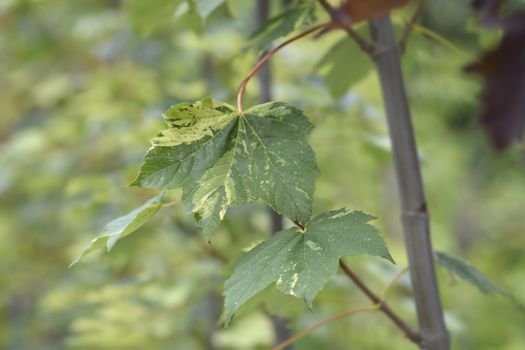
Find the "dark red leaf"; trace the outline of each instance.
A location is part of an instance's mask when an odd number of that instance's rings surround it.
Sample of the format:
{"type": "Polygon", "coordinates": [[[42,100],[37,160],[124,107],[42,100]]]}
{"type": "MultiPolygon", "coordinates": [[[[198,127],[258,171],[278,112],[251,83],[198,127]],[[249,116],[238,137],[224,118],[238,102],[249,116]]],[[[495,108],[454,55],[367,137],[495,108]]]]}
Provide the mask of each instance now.
{"type": "MultiPolygon", "coordinates": [[[[412,0],[347,0],[334,10],[345,16],[351,24],[353,24],[363,21],[376,19],[389,14],[389,12],[397,8],[407,5],[412,0]]],[[[321,35],[329,31],[337,28],[341,28],[342,25],[338,18],[333,18],[331,22],[326,27],[319,35],[321,35]]],[[[323,6],[328,7],[328,5],[324,5],[323,6]]]]}
{"type": "Polygon", "coordinates": [[[484,54],[479,61],[466,68],[467,71],[480,73],[485,79],[486,85],[482,97],[482,105],[481,122],[488,132],[496,148],[502,150],[523,137],[525,125],[525,13],[516,13],[499,20],[499,25],[503,30],[503,37],[498,47],[484,54]]]}
{"type": "Polygon", "coordinates": [[[474,0],[473,6],[478,13],[481,23],[488,26],[493,25],[499,25],[499,16],[501,12],[502,7],[504,3],[504,0],[474,0]]]}
{"type": "Polygon", "coordinates": [[[355,23],[366,20],[372,20],[386,15],[393,9],[406,5],[411,0],[365,0],[367,1],[359,0],[346,0],[338,9],[342,11],[355,23]]]}

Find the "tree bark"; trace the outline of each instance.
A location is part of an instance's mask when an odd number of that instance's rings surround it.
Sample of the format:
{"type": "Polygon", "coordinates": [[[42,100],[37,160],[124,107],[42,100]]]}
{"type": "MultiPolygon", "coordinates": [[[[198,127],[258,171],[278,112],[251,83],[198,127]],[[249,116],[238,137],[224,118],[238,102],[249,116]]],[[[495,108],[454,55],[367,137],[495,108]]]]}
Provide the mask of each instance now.
{"type": "Polygon", "coordinates": [[[423,341],[422,348],[432,350],[448,350],[450,346],[450,339],[444,320],[435,271],[433,253],[430,236],[429,220],[416,145],[401,67],[400,58],[400,50],[389,17],[385,17],[370,22],[372,36],[378,51],[375,57],[376,68],[379,76],[388,123],[394,161],[397,177],[402,221],[411,277],[420,331],[423,341]]]}

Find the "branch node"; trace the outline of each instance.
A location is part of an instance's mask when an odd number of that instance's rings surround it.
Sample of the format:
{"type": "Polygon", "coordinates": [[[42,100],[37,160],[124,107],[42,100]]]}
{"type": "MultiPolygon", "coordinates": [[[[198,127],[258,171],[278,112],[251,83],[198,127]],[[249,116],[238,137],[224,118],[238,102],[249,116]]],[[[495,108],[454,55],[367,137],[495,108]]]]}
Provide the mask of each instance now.
{"type": "Polygon", "coordinates": [[[374,60],[377,55],[378,50],[375,43],[370,42],[362,36],[352,28],[352,18],[342,11],[333,7],[325,0],[319,0],[319,2],[323,8],[330,16],[332,20],[340,24],[341,26],[347,33],[356,43],[360,48],[363,51],[367,54],[374,60]]]}

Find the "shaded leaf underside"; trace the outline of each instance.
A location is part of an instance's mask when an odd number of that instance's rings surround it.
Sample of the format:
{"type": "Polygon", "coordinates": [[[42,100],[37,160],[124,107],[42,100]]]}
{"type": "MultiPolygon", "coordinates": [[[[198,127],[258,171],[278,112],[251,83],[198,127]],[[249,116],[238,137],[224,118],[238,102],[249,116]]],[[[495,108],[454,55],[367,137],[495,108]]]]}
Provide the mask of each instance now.
{"type": "Polygon", "coordinates": [[[100,235],[95,238],[86,246],[81,254],[74,259],[70,265],[70,267],[76,264],[85,256],[99,249],[106,248],[109,252],[117,241],[126,236],[132,233],[141,227],[148,221],[160,210],[161,206],[160,200],[162,195],[162,193],[143,204],[129,213],[110,222],[104,227],[100,235]]]}

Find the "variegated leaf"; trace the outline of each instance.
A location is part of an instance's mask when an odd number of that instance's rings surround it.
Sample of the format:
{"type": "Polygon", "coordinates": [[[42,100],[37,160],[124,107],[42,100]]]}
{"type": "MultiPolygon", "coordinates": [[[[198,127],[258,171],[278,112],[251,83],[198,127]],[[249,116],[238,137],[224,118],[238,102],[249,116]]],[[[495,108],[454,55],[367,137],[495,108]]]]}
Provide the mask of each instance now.
{"type": "Polygon", "coordinates": [[[118,218],[110,222],[103,228],[101,233],[87,244],[82,253],[71,262],[70,267],[76,264],[85,256],[99,249],[106,248],[107,251],[110,251],[117,241],[132,233],[140,228],[147,222],[160,210],[162,193],[161,193],[143,204],[129,213],[118,218]]]}
{"type": "Polygon", "coordinates": [[[394,262],[383,239],[375,228],[367,223],[374,217],[362,212],[343,209],[324,213],[313,218],[303,230],[299,228],[293,228],[281,231],[266,241],[258,245],[242,257],[236,264],[232,275],[225,283],[225,295],[226,325],[230,322],[236,310],[245,302],[274,281],[280,292],[302,298],[310,308],[314,297],[324,286],[332,275],[336,273],[339,259],[344,256],[367,255],[379,256],[394,262]]]}
{"type": "Polygon", "coordinates": [[[279,102],[271,102],[253,107],[241,113],[225,103],[207,100],[195,103],[181,103],[171,107],[165,115],[166,121],[170,127],[152,140],[153,147],[148,151],[138,176],[132,185],[162,189],[183,188],[183,205],[194,214],[195,219],[209,239],[230,206],[250,203],[260,198],[277,211],[302,224],[310,218],[315,179],[318,174],[314,153],[306,141],[306,137],[313,127],[300,110],[279,102]]]}

